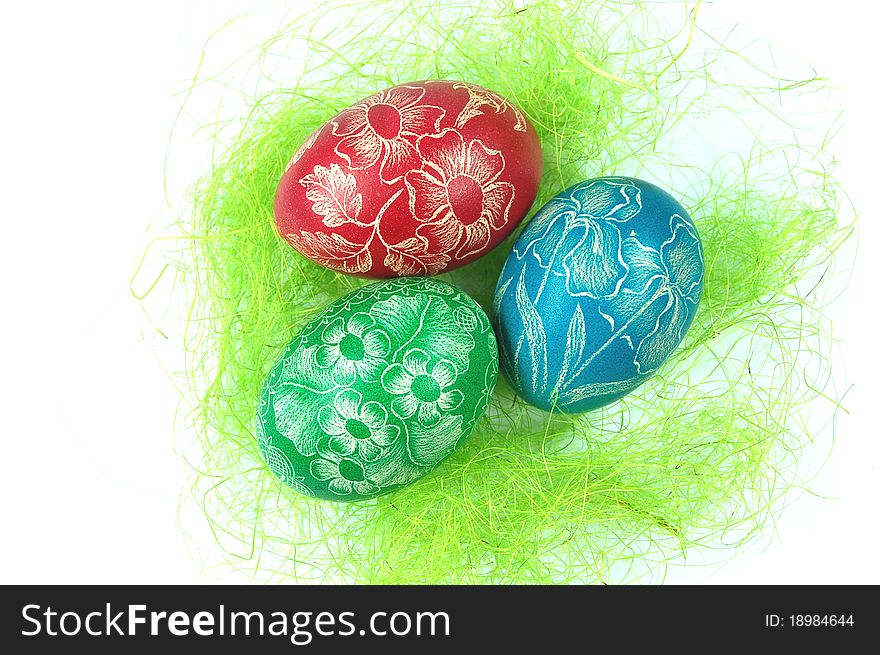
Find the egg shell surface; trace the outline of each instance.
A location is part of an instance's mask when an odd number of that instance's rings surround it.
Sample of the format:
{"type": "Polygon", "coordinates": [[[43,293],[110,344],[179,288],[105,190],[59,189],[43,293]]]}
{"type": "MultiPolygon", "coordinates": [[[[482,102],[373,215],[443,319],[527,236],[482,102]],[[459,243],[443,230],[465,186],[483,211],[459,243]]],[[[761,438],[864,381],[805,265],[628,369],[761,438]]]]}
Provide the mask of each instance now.
{"type": "Polygon", "coordinates": [[[587,411],[615,401],[636,388],[661,366],[682,340],[697,311],[703,285],[704,269],[702,247],[695,225],[682,206],[665,191],[645,181],[623,177],[602,177],[576,184],[551,199],[532,219],[518,238],[504,266],[495,291],[494,306],[502,369],[514,388],[528,402],[543,409],[571,413],[587,411]]]}
{"type": "Polygon", "coordinates": [[[518,108],[494,92],[472,84],[445,80],[412,82],[383,90],[349,107],[323,125],[294,154],[276,189],[274,212],[277,231],[294,248],[309,259],[335,271],[374,278],[435,274],[465,265],[491,250],[519,224],[535,198],[542,170],[541,145],[532,125],[518,108]]]}
{"type": "Polygon", "coordinates": [[[429,472],[467,437],[486,408],[495,385],[498,367],[497,344],[489,319],[476,302],[452,286],[436,280],[410,277],[378,282],[363,287],[329,305],[290,342],[269,374],[259,401],[257,428],[260,452],[274,474],[301,494],[332,500],[356,500],[384,494],[409,483],[429,472]]]}

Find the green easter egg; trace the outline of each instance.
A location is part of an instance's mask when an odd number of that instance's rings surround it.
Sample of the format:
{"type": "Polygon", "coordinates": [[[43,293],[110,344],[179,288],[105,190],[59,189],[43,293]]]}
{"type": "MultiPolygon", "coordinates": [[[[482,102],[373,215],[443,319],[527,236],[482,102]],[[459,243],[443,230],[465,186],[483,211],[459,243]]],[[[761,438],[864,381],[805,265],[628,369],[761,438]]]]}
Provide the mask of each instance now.
{"type": "Polygon", "coordinates": [[[292,340],[270,372],[261,395],[257,424],[260,452],[275,475],[301,494],[332,500],[358,500],[384,494],[409,483],[431,471],[467,437],[486,408],[495,385],[498,365],[496,340],[488,319],[477,302],[448,284],[425,278],[401,278],[369,284],[332,303],[292,340]]]}

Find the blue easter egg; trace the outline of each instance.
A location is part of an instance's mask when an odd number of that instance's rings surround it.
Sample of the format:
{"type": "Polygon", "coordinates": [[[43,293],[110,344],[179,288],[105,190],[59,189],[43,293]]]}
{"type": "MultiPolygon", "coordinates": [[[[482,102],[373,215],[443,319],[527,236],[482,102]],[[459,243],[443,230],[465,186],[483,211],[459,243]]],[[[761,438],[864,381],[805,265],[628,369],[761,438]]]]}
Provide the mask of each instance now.
{"type": "Polygon", "coordinates": [[[641,180],[622,177],[602,177],[576,184],[555,196],[536,214],[518,238],[504,266],[495,291],[494,305],[502,368],[511,384],[528,402],[542,409],[572,413],[594,409],[615,401],[636,388],[659,368],[681,341],[696,313],[703,285],[704,267],[701,243],[693,222],[681,205],[662,189],[641,180]]]}

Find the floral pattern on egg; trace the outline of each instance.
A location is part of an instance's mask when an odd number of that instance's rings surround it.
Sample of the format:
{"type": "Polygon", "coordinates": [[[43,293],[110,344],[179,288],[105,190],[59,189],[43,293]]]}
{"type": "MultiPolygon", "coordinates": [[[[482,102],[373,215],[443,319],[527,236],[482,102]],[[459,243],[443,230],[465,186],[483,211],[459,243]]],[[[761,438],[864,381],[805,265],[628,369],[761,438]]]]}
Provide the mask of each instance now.
{"type": "Polygon", "coordinates": [[[451,81],[420,81],[393,87],[370,96],[348,108],[322,126],[298,148],[281,179],[275,197],[275,223],[280,235],[302,255],[332,270],[367,277],[431,275],[467,264],[492,249],[517,226],[533,202],[541,175],[542,157],[536,132],[520,110],[496,93],[475,85],[451,81]]]}
{"type": "Polygon", "coordinates": [[[552,198],[535,216],[517,240],[503,270],[496,289],[494,304],[502,368],[513,386],[529,402],[548,411],[582,412],[613,402],[639,386],[663,364],[683,338],[696,313],[702,289],[704,269],[702,247],[694,224],[681,205],[664,191],[646,181],[621,177],[603,177],[577,184],[552,198]]]}
{"type": "Polygon", "coordinates": [[[283,482],[301,494],[332,500],[355,500],[379,495],[410,483],[433,469],[467,437],[489,402],[498,372],[497,343],[487,316],[473,300],[450,285],[438,281],[411,277],[373,283],[337,300],[306,325],[286,348],[268,375],[259,406],[257,431],[260,451],[272,472],[283,482]]]}

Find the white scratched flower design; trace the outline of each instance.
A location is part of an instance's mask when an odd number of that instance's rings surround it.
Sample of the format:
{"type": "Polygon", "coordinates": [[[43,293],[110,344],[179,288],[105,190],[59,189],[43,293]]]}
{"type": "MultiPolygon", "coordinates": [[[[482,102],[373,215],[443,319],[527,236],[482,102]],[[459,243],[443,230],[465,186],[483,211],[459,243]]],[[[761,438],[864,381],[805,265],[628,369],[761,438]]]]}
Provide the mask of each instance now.
{"type": "Polygon", "coordinates": [[[332,451],[322,452],[321,458],[312,461],[310,465],[310,473],[316,479],[322,481],[328,481],[328,487],[331,492],[343,496],[348,495],[353,492],[362,495],[371,495],[379,492],[379,486],[369,478],[362,464],[355,459],[340,455],[332,451]]]}
{"type": "Polygon", "coordinates": [[[347,321],[337,317],[324,328],[322,335],[323,344],[316,350],[316,362],[318,366],[332,370],[333,380],[340,385],[347,385],[358,379],[373,381],[377,379],[385,364],[390,348],[389,337],[383,330],[375,326],[375,320],[366,313],[360,312],[349,317],[347,321]]]}
{"type": "Polygon", "coordinates": [[[566,194],[552,199],[527,226],[514,250],[519,258],[524,257],[530,248],[541,267],[566,278],[566,288],[571,296],[585,296],[596,299],[617,294],[628,270],[621,252],[622,238],[620,224],[627,222],[641,211],[641,199],[639,189],[628,182],[599,179],[576,185],[566,194]]]}
{"type": "Polygon", "coordinates": [[[422,350],[417,348],[411,350],[404,355],[402,363],[394,363],[384,371],[381,379],[383,388],[395,397],[391,404],[393,412],[405,420],[416,414],[421,425],[430,426],[437,424],[441,418],[441,411],[446,412],[453,410],[461,404],[464,395],[458,390],[452,388],[458,375],[455,366],[447,360],[432,361],[428,354],[422,350]]]}
{"type": "Polygon", "coordinates": [[[605,300],[606,306],[617,315],[634,317],[627,322],[626,339],[636,351],[635,362],[640,373],[646,373],[657,368],[670,354],[681,340],[698,305],[703,283],[703,257],[701,244],[694,227],[682,217],[676,214],[670,217],[670,238],[663,243],[658,250],[645,246],[635,237],[627,237],[623,243],[624,253],[631,265],[625,286],[617,297],[605,300]]]}
{"type": "Polygon", "coordinates": [[[505,167],[504,156],[498,151],[486,148],[479,139],[466,143],[458,130],[447,129],[437,135],[423,135],[417,142],[418,150],[424,164],[421,169],[406,173],[405,181],[409,194],[410,209],[414,217],[423,224],[417,228],[417,234],[437,244],[444,252],[456,249],[455,256],[458,260],[485,249],[490,240],[492,229],[499,229],[507,223],[509,211],[515,195],[513,184],[497,180],[505,167]]]}
{"type": "Polygon", "coordinates": [[[471,119],[484,113],[483,107],[487,107],[496,114],[502,114],[510,108],[513,112],[515,120],[514,130],[523,133],[526,129],[526,121],[519,109],[497,94],[484,88],[468,83],[456,83],[453,88],[458,89],[466,89],[470,98],[456,120],[456,127],[461,128],[471,119]]]}
{"type": "Polygon", "coordinates": [[[370,401],[362,404],[362,395],[353,389],[345,389],[337,394],[332,405],[321,408],[318,417],[320,428],[330,437],[329,446],[334,452],[346,456],[356,453],[366,461],[374,461],[380,456],[382,448],[392,444],[400,433],[397,426],[387,424],[388,415],[386,409],[377,401],[370,401]]]}
{"type": "Polygon", "coordinates": [[[445,110],[434,105],[420,104],[425,92],[424,88],[401,86],[380,92],[354,105],[332,120],[334,135],[342,137],[335,149],[336,153],[347,161],[352,169],[366,169],[380,162],[380,178],[387,183],[393,183],[411,169],[419,168],[421,164],[419,155],[414,145],[416,138],[421,134],[438,132],[440,120],[445,116],[445,110]]]}

